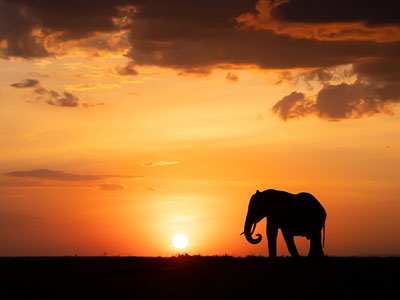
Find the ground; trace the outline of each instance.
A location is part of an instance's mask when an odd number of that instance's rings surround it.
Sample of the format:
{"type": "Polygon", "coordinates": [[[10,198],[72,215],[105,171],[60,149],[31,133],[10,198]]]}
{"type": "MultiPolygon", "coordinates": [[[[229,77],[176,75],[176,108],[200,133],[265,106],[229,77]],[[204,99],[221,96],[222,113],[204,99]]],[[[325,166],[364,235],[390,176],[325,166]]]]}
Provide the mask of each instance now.
{"type": "Polygon", "coordinates": [[[121,257],[64,257],[0,258],[0,299],[241,299],[248,299],[252,297],[272,299],[397,299],[400,274],[400,258],[394,257],[389,258],[329,257],[322,260],[279,258],[273,260],[262,257],[237,258],[228,256],[216,257],[190,256],[182,255],[177,257],[163,258],[121,257]]]}

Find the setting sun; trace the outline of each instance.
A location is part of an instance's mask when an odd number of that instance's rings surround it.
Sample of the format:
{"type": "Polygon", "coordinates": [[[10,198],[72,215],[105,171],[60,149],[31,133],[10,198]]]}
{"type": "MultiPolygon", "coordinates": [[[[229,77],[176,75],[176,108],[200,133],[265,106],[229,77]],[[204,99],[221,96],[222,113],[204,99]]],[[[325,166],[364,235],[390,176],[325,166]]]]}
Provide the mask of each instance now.
{"type": "Polygon", "coordinates": [[[175,248],[180,249],[186,248],[188,245],[188,238],[184,235],[182,234],[178,234],[174,236],[172,242],[175,248]]]}

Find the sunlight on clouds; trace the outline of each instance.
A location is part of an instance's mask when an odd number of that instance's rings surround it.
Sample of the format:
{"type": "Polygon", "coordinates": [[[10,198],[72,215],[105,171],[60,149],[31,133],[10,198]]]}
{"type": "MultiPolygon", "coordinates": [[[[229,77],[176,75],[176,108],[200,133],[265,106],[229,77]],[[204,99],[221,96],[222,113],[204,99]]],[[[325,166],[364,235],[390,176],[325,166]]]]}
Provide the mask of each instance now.
{"type": "Polygon", "coordinates": [[[52,61],[48,59],[41,59],[34,64],[40,68],[44,68],[48,65],[52,63],[52,61]]]}
{"type": "Polygon", "coordinates": [[[67,85],[64,87],[68,90],[72,90],[81,91],[85,90],[102,89],[107,89],[118,88],[122,86],[118,84],[79,84],[77,85],[67,85]]]}
{"type": "Polygon", "coordinates": [[[64,63],[64,68],[74,71],[78,70],[79,69],[87,69],[102,70],[104,69],[104,65],[89,63],[85,63],[80,60],[81,61],[68,62],[64,63]]]}

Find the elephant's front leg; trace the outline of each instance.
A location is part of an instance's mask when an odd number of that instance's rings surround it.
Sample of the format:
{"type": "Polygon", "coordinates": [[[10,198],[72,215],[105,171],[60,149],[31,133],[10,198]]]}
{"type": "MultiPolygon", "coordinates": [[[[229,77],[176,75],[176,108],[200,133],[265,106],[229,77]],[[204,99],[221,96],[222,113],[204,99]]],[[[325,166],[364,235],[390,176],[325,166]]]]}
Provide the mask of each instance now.
{"type": "Polygon", "coordinates": [[[269,257],[271,258],[275,258],[276,256],[276,245],[278,230],[278,226],[277,226],[272,222],[267,221],[267,235],[268,243],[269,257]]]}
{"type": "Polygon", "coordinates": [[[293,235],[288,230],[284,230],[283,228],[282,232],[284,239],[287,245],[287,247],[289,251],[293,258],[294,257],[299,257],[299,254],[295,245],[293,235]]]}

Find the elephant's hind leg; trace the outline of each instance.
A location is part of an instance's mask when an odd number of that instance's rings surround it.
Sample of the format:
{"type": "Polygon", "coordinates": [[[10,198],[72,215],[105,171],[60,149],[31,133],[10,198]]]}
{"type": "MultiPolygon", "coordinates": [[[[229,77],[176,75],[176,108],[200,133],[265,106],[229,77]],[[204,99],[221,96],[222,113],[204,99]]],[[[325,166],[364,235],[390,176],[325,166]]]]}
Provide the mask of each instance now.
{"type": "Polygon", "coordinates": [[[322,248],[321,231],[319,230],[320,231],[314,232],[312,233],[310,237],[310,250],[308,256],[308,257],[313,258],[320,258],[324,257],[324,253],[322,248]]]}
{"type": "Polygon", "coordinates": [[[299,254],[295,245],[293,235],[289,232],[286,230],[282,230],[282,233],[285,241],[287,245],[288,249],[290,253],[293,257],[299,257],[299,254]]]}

